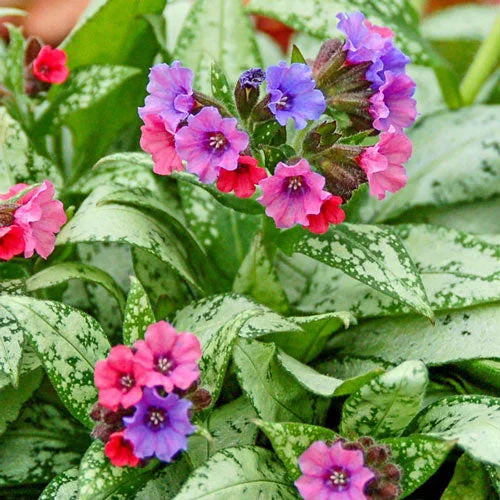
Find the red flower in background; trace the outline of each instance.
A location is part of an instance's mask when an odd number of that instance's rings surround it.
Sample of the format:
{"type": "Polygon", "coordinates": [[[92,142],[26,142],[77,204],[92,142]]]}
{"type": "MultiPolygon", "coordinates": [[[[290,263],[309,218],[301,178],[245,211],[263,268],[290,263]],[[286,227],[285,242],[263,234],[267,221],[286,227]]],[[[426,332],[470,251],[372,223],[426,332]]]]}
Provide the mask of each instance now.
{"type": "Polygon", "coordinates": [[[47,83],[56,84],[60,84],[65,82],[69,75],[69,70],[67,66],[67,55],[62,49],[52,49],[49,45],[45,45],[40,51],[33,63],[33,75],[39,80],[47,83]]]}
{"type": "Polygon", "coordinates": [[[109,440],[105,446],[105,454],[110,460],[113,465],[117,467],[123,467],[127,465],[131,467],[139,465],[140,459],[134,455],[132,442],[124,438],[124,431],[112,433],[109,440]]]}
{"type": "Polygon", "coordinates": [[[247,198],[252,196],[255,192],[257,183],[268,176],[264,168],[258,167],[258,163],[256,159],[250,156],[241,155],[238,160],[238,167],[234,170],[230,171],[220,168],[219,175],[217,182],[217,187],[221,192],[228,193],[234,190],[235,195],[240,198],[247,198]]]}
{"type": "Polygon", "coordinates": [[[308,216],[309,225],[305,227],[315,234],[322,234],[328,231],[330,223],[335,224],[339,224],[343,222],[345,218],[345,213],[340,206],[343,201],[341,197],[337,196],[332,196],[323,202],[323,203],[319,214],[308,216]]]}

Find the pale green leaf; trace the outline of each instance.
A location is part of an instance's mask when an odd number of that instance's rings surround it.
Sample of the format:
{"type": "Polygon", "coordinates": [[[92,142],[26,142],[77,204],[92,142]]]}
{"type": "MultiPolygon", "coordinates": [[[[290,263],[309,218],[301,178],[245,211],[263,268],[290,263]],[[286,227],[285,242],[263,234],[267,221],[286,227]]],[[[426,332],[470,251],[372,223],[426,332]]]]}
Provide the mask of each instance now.
{"type": "Polygon", "coordinates": [[[428,406],[417,416],[408,429],[408,433],[416,432],[433,436],[447,440],[456,440],[458,445],[470,454],[474,459],[500,466],[500,398],[467,395],[444,398],[428,406]]]}
{"type": "Polygon", "coordinates": [[[43,491],[38,500],[77,500],[78,496],[78,475],[79,471],[77,467],[71,468],[65,471],[53,478],[43,491]]]}
{"type": "Polygon", "coordinates": [[[131,277],[131,285],[125,308],[123,326],[123,340],[126,345],[132,345],[135,341],[143,338],[147,327],[155,322],[154,314],[148,297],[140,281],[136,277],[131,277]]]}
{"type": "Polygon", "coordinates": [[[406,361],[397,367],[373,379],[349,397],[342,408],[342,417],[340,429],[342,435],[349,436],[358,436],[369,435],[375,437],[387,437],[400,435],[417,413],[423,400],[428,381],[428,374],[425,365],[420,361],[406,361]]]}
{"type": "Polygon", "coordinates": [[[14,386],[18,385],[19,367],[21,362],[23,347],[25,336],[25,326],[19,319],[15,308],[11,305],[9,296],[0,297],[0,371],[7,375],[14,386]]]}
{"type": "Polygon", "coordinates": [[[267,450],[257,447],[233,447],[221,451],[216,454],[204,465],[195,471],[189,478],[175,498],[179,500],[193,500],[231,498],[263,498],[288,500],[299,498],[297,492],[287,476],[286,471],[274,454],[267,450]]]}
{"type": "Polygon", "coordinates": [[[234,96],[234,85],[230,85],[224,72],[220,65],[217,62],[213,61],[211,71],[211,85],[212,95],[226,107],[233,116],[237,116],[237,114],[234,96]]]}

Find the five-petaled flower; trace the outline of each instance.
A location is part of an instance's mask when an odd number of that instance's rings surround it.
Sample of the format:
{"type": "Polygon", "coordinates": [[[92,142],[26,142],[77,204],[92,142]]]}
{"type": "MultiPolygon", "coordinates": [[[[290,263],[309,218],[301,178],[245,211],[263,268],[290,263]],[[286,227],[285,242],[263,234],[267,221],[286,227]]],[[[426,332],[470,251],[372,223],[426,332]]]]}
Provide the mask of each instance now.
{"type": "Polygon", "coordinates": [[[322,175],[312,171],[306,159],[300,159],[295,165],[289,165],[279,162],[275,170],[274,175],[263,180],[259,184],[262,190],[262,196],[256,200],[266,207],[266,214],[274,219],[278,228],[289,228],[296,224],[308,226],[310,222],[307,216],[319,214],[324,200],[332,196],[328,192],[323,190],[325,179],[322,175]]]}
{"type": "Polygon", "coordinates": [[[32,70],[35,77],[41,81],[52,84],[61,84],[65,82],[69,76],[69,70],[67,66],[67,56],[64,50],[50,47],[49,45],[44,45],[32,63],[32,70]]]}
{"type": "Polygon", "coordinates": [[[237,168],[240,152],[246,149],[249,143],[249,138],[246,133],[237,129],[237,120],[233,118],[223,118],[218,110],[214,107],[205,107],[197,114],[189,117],[187,126],[181,128],[175,136],[176,149],[179,156],[187,162],[187,171],[198,175],[201,182],[210,183],[215,181],[221,168],[228,170],[233,170],[237,168]]]}
{"type": "Polygon", "coordinates": [[[160,321],[148,327],[145,334],[145,340],[139,340],[135,342],[134,347],[136,349],[135,360],[144,368],[137,380],[139,384],[148,387],[162,386],[166,392],[171,392],[175,387],[184,390],[188,389],[199,376],[198,361],[201,357],[201,348],[199,340],[194,334],[184,332],[178,333],[174,327],[165,321],[160,321]]]}
{"type": "Polygon", "coordinates": [[[246,198],[250,197],[255,193],[256,187],[259,182],[267,177],[267,173],[265,169],[258,166],[258,161],[251,156],[241,155],[238,160],[238,165],[236,169],[231,171],[221,168],[219,172],[219,176],[217,180],[217,188],[222,192],[228,193],[233,191],[236,196],[240,198],[246,198]]]}
{"type": "Polygon", "coordinates": [[[178,452],[187,449],[187,436],[195,432],[195,427],[190,423],[189,412],[192,405],[190,401],[180,398],[176,393],[171,393],[164,397],[160,396],[155,389],[145,387],[142,399],[135,404],[135,411],[133,416],[123,418],[125,426],[125,438],[131,442],[136,456],[143,459],[155,456],[162,461],[170,462],[178,452]]]}
{"type": "Polygon", "coordinates": [[[303,475],[294,482],[304,500],[315,500],[321,498],[335,500],[363,500],[367,498],[364,492],[366,484],[375,477],[374,471],[365,466],[363,451],[355,449],[349,450],[343,448],[342,443],[338,441],[330,447],[324,441],[316,441],[299,457],[299,465],[303,475]]]}
{"type": "Polygon", "coordinates": [[[282,61],[278,65],[269,67],[266,72],[267,88],[269,99],[268,107],[280,125],[285,126],[289,118],[293,119],[297,129],[305,128],[308,120],[317,120],[326,109],[325,99],[321,91],[315,88],[316,84],[312,77],[312,70],[308,65],[300,63],[287,64],[282,61]]]}

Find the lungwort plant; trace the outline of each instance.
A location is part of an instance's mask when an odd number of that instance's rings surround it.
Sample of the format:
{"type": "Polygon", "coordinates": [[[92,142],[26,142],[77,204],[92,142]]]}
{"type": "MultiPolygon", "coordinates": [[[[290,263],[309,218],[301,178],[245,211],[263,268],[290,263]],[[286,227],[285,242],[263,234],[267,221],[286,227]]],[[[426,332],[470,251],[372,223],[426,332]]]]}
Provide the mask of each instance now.
{"type": "Polygon", "coordinates": [[[97,0],[58,49],[9,26],[10,43],[0,47],[0,261],[0,497],[56,499],[349,499],[389,500],[398,498],[489,499],[500,495],[500,144],[499,81],[500,25],[494,7],[467,6],[446,10],[423,21],[407,0],[275,0],[199,0],[194,2],[155,0],[97,0]],[[270,17],[294,29],[293,45],[288,54],[251,24],[253,15],[270,17]]]}

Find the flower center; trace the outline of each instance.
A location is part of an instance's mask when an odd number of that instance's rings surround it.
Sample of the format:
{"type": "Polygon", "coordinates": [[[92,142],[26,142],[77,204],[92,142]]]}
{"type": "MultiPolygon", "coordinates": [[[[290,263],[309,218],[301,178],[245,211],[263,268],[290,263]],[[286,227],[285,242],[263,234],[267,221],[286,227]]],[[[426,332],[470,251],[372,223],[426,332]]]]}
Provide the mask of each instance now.
{"type": "Polygon", "coordinates": [[[218,132],[217,133],[211,134],[209,137],[209,146],[214,149],[219,150],[225,147],[227,143],[227,141],[225,137],[222,133],[218,132]]]}
{"type": "Polygon", "coordinates": [[[134,377],[130,374],[125,374],[120,378],[120,382],[122,389],[123,392],[127,392],[134,386],[135,382],[134,377]]]}
{"type": "Polygon", "coordinates": [[[43,74],[47,74],[51,71],[50,70],[49,66],[45,64],[42,64],[38,66],[38,71],[43,74]]]}
{"type": "Polygon", "coordinates": [[[153,430],[159,430],[165,427],[169,423],[168,415],[165,409],[158,407],[149,407],[146,413],[145,417],[144,422],[147,426],[153,430]]]}
{"type": "Polygon", "coordinates": [[[333,469],[329,477],[329,480],[336,491],[342,491],[346,489],[349,485],[349,476],[347,472],[343,469],[333,469]]]}
{"type": "Polygon", "coordinates": [[[157,358],[156,363],[156,370],[163,374],[168,374],[171,370],[174,364],[172,360],[171,360],[166,356],[161,356],[157,358]]]}
{"type": "Polygon", "coordinates": [[[287,189],[292,192],[296,192],[303,189],[304,185],[304,180],[303,176],[292,176],[294,177],[289,177],[288,180],[287,189]]]}
{"type": "Polygon", "coordinates": [[[282,110],[287,109],[289,106],[289,102],[288,96],[284,95],[283,95],[277,103],[276,105],[277,109],[282,110]]]}

